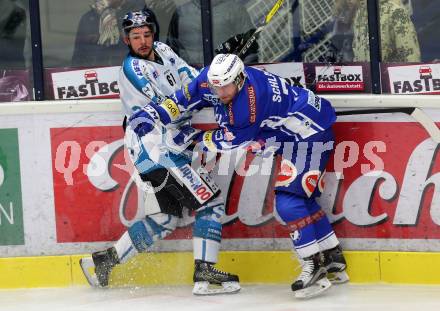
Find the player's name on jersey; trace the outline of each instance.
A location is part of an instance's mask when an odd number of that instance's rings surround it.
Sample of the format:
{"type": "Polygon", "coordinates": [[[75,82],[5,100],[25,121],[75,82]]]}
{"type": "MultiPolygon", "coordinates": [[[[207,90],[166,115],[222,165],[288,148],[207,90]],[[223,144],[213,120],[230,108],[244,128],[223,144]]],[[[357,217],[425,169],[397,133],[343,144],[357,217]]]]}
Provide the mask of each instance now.
{"type": "Polygon", "coordinates": [[[440,94],[440,64],[422,64],[418,65],[409,65],[388,67],[389,78],[391,93],[394,94],[440,94]]]}
{"type": "Polygon", "coordinates": [[[120,67],[118,65],[113,67],[98,68],[58,72],[53,72],[51,75],[53,87],[53,91],[55,99],[74,99],[97,98],[115,98],[119,97],[119,91],[117,79],[120,67]]]}

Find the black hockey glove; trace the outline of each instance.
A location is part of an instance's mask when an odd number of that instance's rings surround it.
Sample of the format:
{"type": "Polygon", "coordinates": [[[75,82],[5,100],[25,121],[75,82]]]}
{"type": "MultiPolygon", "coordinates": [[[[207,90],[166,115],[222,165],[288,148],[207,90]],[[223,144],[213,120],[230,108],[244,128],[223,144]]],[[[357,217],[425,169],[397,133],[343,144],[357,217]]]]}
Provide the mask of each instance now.
{"type": "MultiPolygon", "coordinates": [[[[255,31],[257,29],[253,28],[248,31],[244,33],[238,34],[232,37],[231,37],[221,44],[215,49],[216,54],[237,54],[246,43],[255,31]]],[[[253,53],[257,53],[258,49],[258,44],[256,40],[249,49],[246,54],[241,57],[243,58],[249,54],[253,53]]]]}
{"type": "Polygon", "coordinates": [[[299,77],[291,76],[293,77],[288,77],[284,78],[287,83],[288,84],[292,86],[294,86],[303,88],[305,87],[301,84],[300,77],[299,77]]]}

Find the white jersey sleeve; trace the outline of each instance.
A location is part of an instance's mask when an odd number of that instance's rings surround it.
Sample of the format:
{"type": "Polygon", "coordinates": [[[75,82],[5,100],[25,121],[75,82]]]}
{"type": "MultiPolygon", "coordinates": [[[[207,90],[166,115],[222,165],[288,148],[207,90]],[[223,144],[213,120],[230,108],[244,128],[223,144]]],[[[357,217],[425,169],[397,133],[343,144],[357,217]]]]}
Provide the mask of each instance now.
{"type": "Polygon", "coordinates": [[[155,42],[153,47],[158,61],[154,62],[138,58],[130,54],[125,58],[119,74],[119,83],[120,97],[123,104],[125,114],[129,116],[135,111],[147,104],[153,103],[156,104],[162,101],[165,97],[172,94],[194,79],[198,75],[198,71],[189,65],[172,51],[172,49],[165,44],[160,42],[155,42]]]}
{"type": "Polygon", "coordinates": [[[180,81],[182,86],[189,84],[194,78],[198,76],[199,72],[198,70],[191,66],[187,64],[188,63],[181,58],[168,46],[162,43],[157,42],[163,47],[163,49],[166,53],[169,60],[176,66],[179,76],[180,81]]]}

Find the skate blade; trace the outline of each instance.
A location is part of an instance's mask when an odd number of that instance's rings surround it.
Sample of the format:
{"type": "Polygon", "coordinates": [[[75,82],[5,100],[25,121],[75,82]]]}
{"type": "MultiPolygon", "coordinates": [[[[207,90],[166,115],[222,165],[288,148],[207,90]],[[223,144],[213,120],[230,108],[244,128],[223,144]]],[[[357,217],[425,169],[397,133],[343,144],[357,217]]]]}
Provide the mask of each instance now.
{"type": "Polygon", "coordinates": [[[91,287],[100,287],[98,280],[95,273],[94,274],[95,266],[91,257],[85,257],[80,259],[80,265],[84,275],[91,287]]]}
{"type": "Polygon", "coordinates": [[[337,272],[329,273],[327,276],[328,280],[333,284],[341,284],[346,283],[349,281],[349,277],[346,271],[340,271],[342,272],[337,272]]]}
{"type": "Polygon", "coordinates": [[[308,299],[316,296],[322,293],[330,288],[332,284],[330,282],[327,278],[323,278],[319,280],[314,284],[309,287],[293,292],[295,293],[295,297],[299,299],[308,299]]]}
{"type": "Polygon", "coordinates": [[[210,288],[210,286],[209,282],[196,282],[193,289],[192,293],[195,295],[211,295],[232,294],[237,293],[239,292],[241,288],[238,282],[226,282],[222,283],[222,287],[218,286],[215,288],[210,288]]]}

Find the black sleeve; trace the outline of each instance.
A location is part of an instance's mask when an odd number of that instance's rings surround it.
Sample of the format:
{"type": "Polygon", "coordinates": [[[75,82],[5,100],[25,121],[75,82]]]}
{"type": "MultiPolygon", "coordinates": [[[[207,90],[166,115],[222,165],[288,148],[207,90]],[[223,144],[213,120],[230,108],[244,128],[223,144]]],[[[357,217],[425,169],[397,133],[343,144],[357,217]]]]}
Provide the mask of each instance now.
{"type": "Polygon", "coordinates": [[[153,10],[151,10],[146,4],[143,9],[143,11],[145,11],[149,14],[151,15],[155,25],[156,29],[156,31],[154,35],[154,40],[156,41],[160,41],[159,37],[160,33],[160,27],[156,16],[153,10]]]}
{"type": "Polygon", "coordinates": [[[75,40],[73,55],[71,60],[71,64],[73,67],[86,66],[93,63],[93,48],[90,47],[96,46],[99,36],[99,17],[93,11],[89,11],[81,17],[79,22],[75,40]]]}
{"type": "Polygon", "coordinates": [[[170,46],[175,53],[180,56],[180,48],[178,28],[179,22],[179,15],[177,9],[173,14],[169,24],[167,37],[166,44],[170,46]]]}

